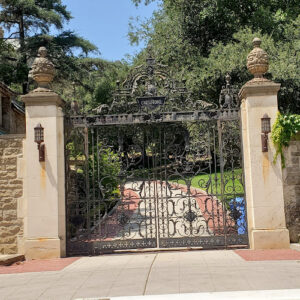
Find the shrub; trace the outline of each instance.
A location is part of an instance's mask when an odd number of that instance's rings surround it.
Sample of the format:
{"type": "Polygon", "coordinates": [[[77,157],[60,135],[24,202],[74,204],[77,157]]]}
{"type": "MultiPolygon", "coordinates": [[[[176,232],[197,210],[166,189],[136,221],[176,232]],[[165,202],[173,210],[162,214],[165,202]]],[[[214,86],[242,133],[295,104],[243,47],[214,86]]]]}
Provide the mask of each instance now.
{"type": "Polygon", "coordinates": [[[281,158],[281,162],[283,169],[285,166],[285,161],[284,152],[283,154],[284,147],[288,147],[291,140],[300,130],[300,115],[296,114],[283,115],[279,113],[278,114],[277,118],[272,128],[272,135],[271,135],[273,143],[276,149],[276,152],[274,158],[274,162],[275,164],[278,156],[279,154],[281,158]]]}

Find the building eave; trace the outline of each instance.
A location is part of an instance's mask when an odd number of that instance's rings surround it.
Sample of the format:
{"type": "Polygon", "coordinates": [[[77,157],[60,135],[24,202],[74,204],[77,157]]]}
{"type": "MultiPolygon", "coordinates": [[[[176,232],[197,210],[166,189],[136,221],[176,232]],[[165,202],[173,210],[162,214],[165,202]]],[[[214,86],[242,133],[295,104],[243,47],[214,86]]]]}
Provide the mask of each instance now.
{"type": "Polygon", "coordinates": [[[18,96],[16,95],[18,94],[13,91],[6,85],[2,82],[0,82],[0,93],[5,95],[8,96],[18,96]]]}
{"type": "Polygon", "coordinates": [[[12,109],[18,113],[23,114],[21,115],[25,115],[25,110],[23,106],[22,107],[22,103],[17,102],[16,100],[12,99],[11,101],[11,105],[12,109]]]}

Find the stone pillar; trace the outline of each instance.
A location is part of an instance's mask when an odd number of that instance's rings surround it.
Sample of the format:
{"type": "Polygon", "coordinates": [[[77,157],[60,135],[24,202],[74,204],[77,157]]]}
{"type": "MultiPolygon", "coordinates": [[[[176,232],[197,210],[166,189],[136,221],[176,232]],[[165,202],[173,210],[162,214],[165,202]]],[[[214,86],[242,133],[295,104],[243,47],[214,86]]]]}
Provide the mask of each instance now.
{"type": "Polygon", "coordinates": [[[63,102],[59,96],[49,89],[49,83],[53,80],[54,74],[54,65],[46,58],[47,52],[42,46],[39,50],[39,56],[35,61],[32,68],[32,74],[34,79],[38,84],[38,88],[21,98],[25,104],[26,116],[26,128],[25,155],[25,205],[24,228],[24,251],[27,259],[40,259],[57,258],[65,256],[66,231],[65,226],[65,182],[64,159],[64,140],[63,115],[62,108],[63,102]],[[45,161],[39,161],[39,153],[34,135],[34,128],[40,123],[44,130],[45,161]]]}
{"type": "Polygon", "coordinates": [[[289,248],[289,233],[286,227],[284,208],[283,187],[281,163],[279,158],[275,165],[273,161],[275,150],[269,134],[268,147],[268,152],[262,152],[261,127],[261,119],[266,113],[271,119],[271,127],[275,121],[278,109],[277,94],[280,88],[280,84],[275,83],[264,78],[262,75],[268,71],[268,57],[266,52],[260,48],[261,41],[257,38],[253,40],[254,48],[249,55],[247,65],[248,69],[255,77],[245,84],[240,91],[240,97],[242,101],[241,107],[242,131],[246,195],[249,239],[251,249],[262,249],[289,248]]]}

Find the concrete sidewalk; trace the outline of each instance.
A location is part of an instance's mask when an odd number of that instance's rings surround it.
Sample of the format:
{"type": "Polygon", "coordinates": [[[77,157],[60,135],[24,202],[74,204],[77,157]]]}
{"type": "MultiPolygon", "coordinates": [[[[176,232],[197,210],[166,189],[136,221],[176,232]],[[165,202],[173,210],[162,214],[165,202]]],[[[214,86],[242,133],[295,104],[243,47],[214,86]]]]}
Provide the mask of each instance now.
{"type": "MultiPolygon", "coordinates": [[[[286,289],[284,290],[270,290],[248,291],[220,292],[200,293],[176,294],[159,295],[145,296],[137,296],[113,297],[109,300],[171,300],[169,299],[176,300],[213,300],[272,300],[300,300],[300,289],[286,289]]],[[[99,300],[99,298],[91,298],[87,300],[99,300]]]]}
{"type": "Polygon", "coordinates": [[[98,298],[124,296],[154,295],[233,291],[269,290],[300,289],[300,260],[262,261],[246,261],[233,251],[227,250],[220,250],[216,251],[188,251],[140,254],[129,254],[107,255],[95,257],[82,257],[60,271],[13,274],[0,275],[0,299],[55,299],[98,298]]]}

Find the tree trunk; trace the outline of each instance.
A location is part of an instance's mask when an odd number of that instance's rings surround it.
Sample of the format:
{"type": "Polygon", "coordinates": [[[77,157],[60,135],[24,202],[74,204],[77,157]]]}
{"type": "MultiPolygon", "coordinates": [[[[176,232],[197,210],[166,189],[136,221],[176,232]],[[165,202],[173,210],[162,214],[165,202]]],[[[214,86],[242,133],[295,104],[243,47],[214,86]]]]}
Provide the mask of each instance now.
{"type": "MultiPolygon", "coordinates": [[[[24,23],[23,14],[24,13],[20,12],[19,26],[20,38],[20,44],[21,60],[22,63],[25,67],[27,64],[27,59],[25,47],[25,34],[24,23]]],[[[22,85],[22,92],[23,94],[27,94],[28,90],[28,77],[26,77],[23,82],[22,85]]]]}

